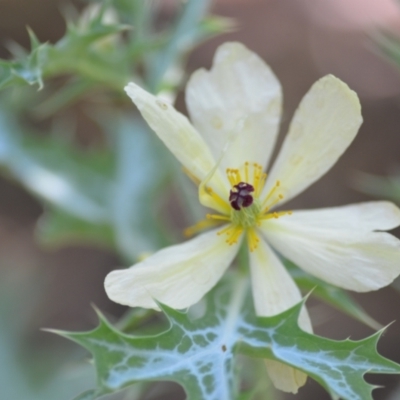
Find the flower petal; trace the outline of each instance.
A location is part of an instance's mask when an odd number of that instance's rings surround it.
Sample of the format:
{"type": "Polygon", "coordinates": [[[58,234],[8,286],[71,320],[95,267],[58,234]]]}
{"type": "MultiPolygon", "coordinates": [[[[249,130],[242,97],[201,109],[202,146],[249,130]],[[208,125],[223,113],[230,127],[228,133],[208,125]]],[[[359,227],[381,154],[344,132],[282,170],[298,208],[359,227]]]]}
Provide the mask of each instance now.
{"type": "Polygon", "coordinates": [[[390,230],[400,225],[400,209],[393,203],[386,201],[373,201],[355,204],[311,210],[295,210],[291,216],[284,217],[280,222],[285,223],[294,223],[298,226],[304,226],[305,228],[334,230],[357,232],[370,232],[376,230],[390,230]]]}
{"type": "Polygon", "coordinates": [[[267,195],[278,179],[281,183],[280,191],[285,197],[283,201],[289,200],[304,190],[328,171],[352,142],[362,122],[361,109],[357,95],[344,82],[329,74],[317,81],[303,98],[293,118],[288,133],[268,178],[262,195],[267,195]]]}
{"type": "MultiPolygon", "coordinates": [[[[300,302],[302,298],[300,291],[290,275],[279,259],[271,249],[265,240],[261,239],[256,249],[250,253],[250,261],[252,288],[255,307],[257,315],[264,316],[271,316],[279,314],[300,302]]],[[[300,327],[306,331],[311,332],[312,328],[307,312],[304,310],[301,315],[299,322],[300,327]]]]}
{"type": "Polygon", "coordinates": [[[376,290],[389,284],[400,274],[400,240],[385,232],[372,232],[373,229],[386,229],[399,225],[399,211],[395,206],[385,202],[371,203],[311,211],[295,211],[292,215],[269,220],[262,223],[261,230],[269,242],[283,255],[311,274],[334,285],[347,289],[360,292],[376,290]],[[392,215],[393,222],[389,221],[392,215]]]}
{"type": "Polygon", "coordinates": [[[221,163],[221,169],[232,168],[240,168],[246,161],[256,162],[265,167],[270,157],[278,131],[281,112],[282,94],[279,82],[272,71],[259,56],[252,52],[240,43],[233,42],[221,45],[216,52],[211,70],[200,69],[194,72],[190,79],[186,89],[186,100],[189,112],[194,125],[202,135],[208,144],[215,158],[219,158],[221,151],[230,140],[233,132],[232,142],[221,163]]]}
{"type": "Polygon", "coordinates": [[[307,374],[297,369],[284,364],[278,361],[265,359],[265,363],[269,377],[276,388],[282,391],[292,393],[297,393],[299,388],[305,385],[307,378],[307,374]]]}
{"type": "MultiPolygon", "coordinates": [[[[290,275],[277,257],[273,252],[265,241],[261,240],[258,246],[254,251],[250,253],[250,262],[253,296],[255,305],[256,313],[261,316],[270,316],[278,314],[286,310],[301,301],[302,296],[299,290],[290,275]]],[[[279,362],[272,360],[266,360],[267,371],[272,381],[277,388],[286,392],[296,393],[299,387],[303,386],[306,381],[307,375],[296,369],[279,362]]],[[[304,330],[308,332],[312,332],[311,322],[305,308],[303,308],[299,318],[299,326],[304,330]]]]}
{"type": "Polygon", "coordinates": [[[147,92],[134,83],[130,83],[125,87],[125,91],[136,105],[146,121],[168,148],[188,171],[199,181],[203,180],[215,165],[215,161],[207,145],[185,116],[178,112],[172,105],[168,104],[147,92]]]}
{"type": "Polygon", "coordinates": [[[105,282],[105,289],[109,298],[115,302],[133,307],[137,306],[141,307],[159,309],[154,299],[166,304],[171,307],[181,309],[188,307],[200,300],[219,280],[232,261],[241,243],[230,246],[225,242],[225,236],[220,236],[216,233],[221,229],[215,229],[184,243],[163,249],[139,263],[128,269],[113,271],[107,275],[105,282]]]}

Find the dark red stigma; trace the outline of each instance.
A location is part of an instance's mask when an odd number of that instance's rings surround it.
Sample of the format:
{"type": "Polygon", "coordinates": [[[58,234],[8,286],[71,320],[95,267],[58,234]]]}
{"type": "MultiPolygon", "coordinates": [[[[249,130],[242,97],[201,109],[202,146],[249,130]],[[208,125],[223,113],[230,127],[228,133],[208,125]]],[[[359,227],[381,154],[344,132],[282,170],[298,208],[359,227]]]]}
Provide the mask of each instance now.
{"type": "Polygon", "coordinates": [[[231,205],[235,210],[239,211],[243,207],[249,207],[253,202],[253,197],[250,193],[254,191],[254,187],[246,182],[241,182],[236,185],[235,184],[230,192],[229,200],[231,205]]]}

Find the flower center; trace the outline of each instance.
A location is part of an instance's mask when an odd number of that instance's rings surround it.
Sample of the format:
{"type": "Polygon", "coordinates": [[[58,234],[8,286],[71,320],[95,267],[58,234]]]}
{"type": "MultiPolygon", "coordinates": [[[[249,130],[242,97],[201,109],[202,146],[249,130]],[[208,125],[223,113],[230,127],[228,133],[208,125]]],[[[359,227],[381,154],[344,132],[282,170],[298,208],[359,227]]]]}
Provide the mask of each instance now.
{"type": "Polygon", "coordinates": [[[232,210],[230,216],[231,222],[235,225],[243,227],[245,229],[253,227],[260,224],[259,223],[258,219],[260,215],[261,208],[258,200],[255,200],[253,204],[246,208],[242,208],[240,211],[232,210]]]}
{"type": "Polygon", "coordinates": [[[253,196],[249,193],[254,192],[254,187],[248,183],[241,182],[236,185],[234,185],[230,192],[229,200],[231,205],[234,209],[238,211],[244,208],[251,206],[253,203],[253,196]]]}
{"type": "Polygon", "coordinates": [[[283,215],[290,215],[291,211],[270,212],[271,208],[273,207],[283,199],[283,195],[279,193],[280,182],[278,180],[270,191],[261,199],[260,197],[266,181],[267,174],[262,172],[262,168],[258,163],[250,164],[247,161],[241,169],[227,169],[226,174],[231,186],[228,199],[223,199],[214,191],[209,187],[205,185],[205,191],[215,203],[220,205],[225,211],[220,214],[207,214],[207,218],[199,222],[185,231],[186,236],[190,236],[197,232],[212,226],[223,223],[227,224],[224,228],[218,231],[218,235],[227,235],[226,241],[230,246],[238,242],[244,231],[247,235],[250,252],[257,248],[259,240],[256,228],[261,225],[262,221],[273,218],[278,218],[283,215]]]}

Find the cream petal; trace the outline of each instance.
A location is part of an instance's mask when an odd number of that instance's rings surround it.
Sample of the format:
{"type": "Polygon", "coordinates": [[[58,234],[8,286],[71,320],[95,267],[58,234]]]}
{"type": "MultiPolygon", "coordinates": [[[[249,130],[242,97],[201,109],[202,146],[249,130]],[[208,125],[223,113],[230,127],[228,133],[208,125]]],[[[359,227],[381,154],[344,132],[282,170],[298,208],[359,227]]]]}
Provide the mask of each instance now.
{"type": "MultiPolygon", "coordinates": [[[[215,161],[206,143],[200,135],[184,115],[175,110],[173,106],[167,103],[147,92],[134,83],[130,83],[125,87],[125,91],[135,104],[145,120],[167,147],[187,170],[199,181],[203,180],[215,165],[215,161]]],[[[216,176],[219,174],[217,170],[216,176]]]]}
{"type": "MultiPolygon", "coordinates": [[[[259,246],[254,251],[250,253],[250,264],[253,296],[255,305],[256,313],[261,316],[272,316],[280,313],[300,302],[302,297],[300,292],[290,275],[277,257],[264,240],[260,240],[259,246]]],[[[307,375],[296,369],[279,362],[272,360],[266,360],[267,371],[275,387],[286,392],[296,393],[299,387],[304,385],[306,381],[307,375]]],[[[299,318],[299,326],[304,330],[308,332],[312,332],[312,326],[307,312],[304,307],[299,318]]]]}
{"type": "Polygon", "coordinates": [[[372,229],[386,229],[399,225],[399,209],[387,202],[376,202],[374,211],[374,203],[370,203],[333,208],[330,214],[329,209],[311,211],[295,211],[292,215],[264,221],[260,229],[266,238],[279,252],[309,273],[332,284],[343,288],[360,292],[376,290],[389,284],[400,274],[400,241],[389,233],[383,232],[373,232],[372,229]],[[390,215],[393,215],[393,222],[390,221],[390,215]]]}
{"type": "MultiPolygon", "coordinates": [[[[301,301],[302,297],[300,291],[290,275],[279,259],[271,249],[265,240],[261,239],[256,249],[250,253],[250,262],[252,289],[256,313],[261,316],[272,316],[280,313],[288,309],[301,301]]],[[[299,325],[304,331],[312,332],[312,326],[306,310],[304,308],[299,320],[299,325]]]]}
{"type": "Polygon", "coordinates": [[[281,113],[282,93],[279,82],[269,66],[257,55],[239,43],[234,42],[221,45],[216,52],[211,70],[207,71],[203,69],[195,71],[189,80],[186,90],[186,100],[191,119],[208,144],[215,158],[218,159],[226,143],[232,141],[221,163],[221,169],[241,167],[246,161],[256,162],[265,167],[271,155],[278,131],[281,113]]]}
{"type": "Polygon", "coordinates": [[[286,201],[292,198],[304,190],[317,180],[329,170],[350,144],[356,135],[362,122],[361,109],[357,95],[345,83],[331,75],[322,78],[315,83],[304,97],[295,113],[287,135],[269,176],[263,192],[263,197],[270,191],[277,181],[281,182],[280,191],[286,201]]]}
{"type": "Polygon", "coordinates": [[[214,229],[184,243],[163,249],[139,263],[128,269],[113,271],[107,275],[105,282],[105,289],[108,296],[111,300],[124,305],[158,309],[155,299],[174,308],[181,309],[191,306],[201,299],[219,280],[234,258],[241,243],[230,246],[225,242],[226,237],[217,235],[218,229],[214,229]]]}
{"type": "Polygon", "coordinates": [[[284,364],[278,361],[272,360],[265,360],[265,364],[267,369],[267,372],[272,382],[276,388],[282,391],[292,393],[297,393],[299,388],[305,385],[307,379],[307,375],[301,371],[284,364]]]}
{"type": "Polygon", "coordinates": [[[393,203],[386,201],[372,201],[336,207],[323,208],[312,210],[295,210],[292,215],[284,217],[280,222],[285,223],[294,223],[298,226],[303,226],[307,228],[345,231],[358,232],[370,232],[376,230],[390,230],[400,225],[400,209],[393,203]]]}

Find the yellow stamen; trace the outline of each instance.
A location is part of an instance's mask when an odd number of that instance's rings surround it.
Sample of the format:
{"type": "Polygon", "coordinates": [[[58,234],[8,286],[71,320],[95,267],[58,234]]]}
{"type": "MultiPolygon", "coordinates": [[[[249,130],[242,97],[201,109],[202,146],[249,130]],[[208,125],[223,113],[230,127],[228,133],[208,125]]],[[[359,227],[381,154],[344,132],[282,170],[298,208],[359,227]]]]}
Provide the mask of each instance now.
{"type": "Polygon", "coordinates": [[[239,170],[237,169],[228,169],[227,171],[227,175],[229,180],[231,184],[231,186],[234,186],[241,182],[241,175],[239,170]]]}
{"type": "Polygon", "coordinates": [[[231,220],[230,216],[221,215],[217,214],[207,214],[206,217],[208,219],[218,220],[225,221],[229,221],[231,220]]]}
{"type": "Polygon", "coordinates": [[[267,196],[264,200],[262,204],[263,207],[267,207],[269,210],[271,207],[271,205],[266,206],[267,203],[271,198],[280,185],[280,181],[278,180],[277,180],[274,186],[270,191],[267,196]]]}
{"type": "Polygon", "coordinates": [[[218,225],[218,222],[213,220],[208,219],[204,219],[199,221],[195,224],[185,229],[183,233],[185,237],[190,237],[208,228],[218,225]]]}
{"type": "Polygon", "coordinates": [[[254,229],[248,229],[247,231],[247,235],[248,245],[251,252],[255,250],[258,246],[258,244],[260,240],[257,235],[257,234],[254,229]]]}
{"type": "Polygon", "coordinates": [[[254,178],[254,182],[253,184],[254,190],[255,195],[258,191],[260,176],[261,175],[255,175],[254,178]]]}
{"type": "MultiPolygon", "coordinates": [[[[269,211],[284,198],[280,191],[280,182],[278,179],[263,200],[259,198],[263,191],[267,178],[267,174],[263,172],[263,167],[257,163],[250,163],[246,161],[239,169],[226,168],[226,175],[231,187],[231,196],[234,192],[237,196],[242,196],[242,200],[245,201],[245,196],[250,195],[253,201],[245,206],[233,204],[230,204],[228,195],[222,197],[213,190],[207,183],[209,179],[200,183],[199,191],[199,195],[208,201],[202,204],[212,204],[212,208],[216,209],[219,214],[207,214],[206,219],[201,221],[185,230],[185,235],[190,236],[206,228],[217,225],[222,225],[216,235],[225,235],[226,243],[232,245],[239,242],[242,234],[246,235],[250,252],[253,251],[259,246],[260,239],[256,229],[266,220],[279,218],[285,215],[291,215],[292,211],[269,211]],[[247,185],[253,186],[254,190],[248,193],[245,192],[247,185]],[[239,183],[243,183],[243,194],[242,191],[242,186],[235,188],[239,183]]],[[[189,177],[194,178],[191,173],[185,170],[189,177]]]]}
{"type": "Polygon", "coordinates": [[[231,224],[227,226],[221,230],[217,232],[217,235],[229,234],[229,233],[233,227],[233,225],[231,224]]]}
{"type": "Polygon", "coordinates": [[[230,235],[228,239],[225,241],[230,245],[237,243],[238,239],[243,231],[243,227],[237,225],[232,227],[233,231],[230,235]]]}
{"type": "Polygon", "coordinates": [[[262,167],[259,164],[255,163],[253,165],[253,186],[255,190],[255,192],[257,192],[260,178],[261,178],[262,167]]]}
{"type": "MultiPolygon", "coordinates": [[[[275,205],[281,201],[284,197],[283,195],[279,194],[277,198],[271,203],[266,208],[266,210],[268,210],[275,206],[275,205]]],[[[262,212],[267,212],[265,211],[264,211],[262,212]]]]}
{"type": "Polygon", "coordinates": [[[226,171],[226,174],[229,181],[232,187],[236,184],[235,183],[234,179],[232,175],[232,170],[228,168],[226,171]]]}
{"type": "Polygon", "coordinates": [[[236,175],[236,182],[237,184],[241,182],[242,180],[240,172],[237,168],[235,171],[236,175]]]}
{"type": "Polygon", "coordinates": [[[216,193],[210,187],[206,186],[205,189],[208,195],[212,197],[214,201],[224,208],[225,211],[226,209],[227,214],[229,214],[231,209],[230,205],[226,202],[216,193]]]}
{"type": "Polygon", "coordinates": [[[267,174],[265,173],[264,172],[261,176],[261,178],[258,186],[258,190],[256,192],[256,196],[258,197],[260,195],[263,188],[265,184],[267,178],[267,174]]]}
{"type": "Polygon", "coordinates": [[[290,211],[282,211],[265,214],[259,217],[259,220],[266,220],[274,218],[276,219],[282,216],[287,215],[292,215],[293,212],[289,210],[290,211]]]}

